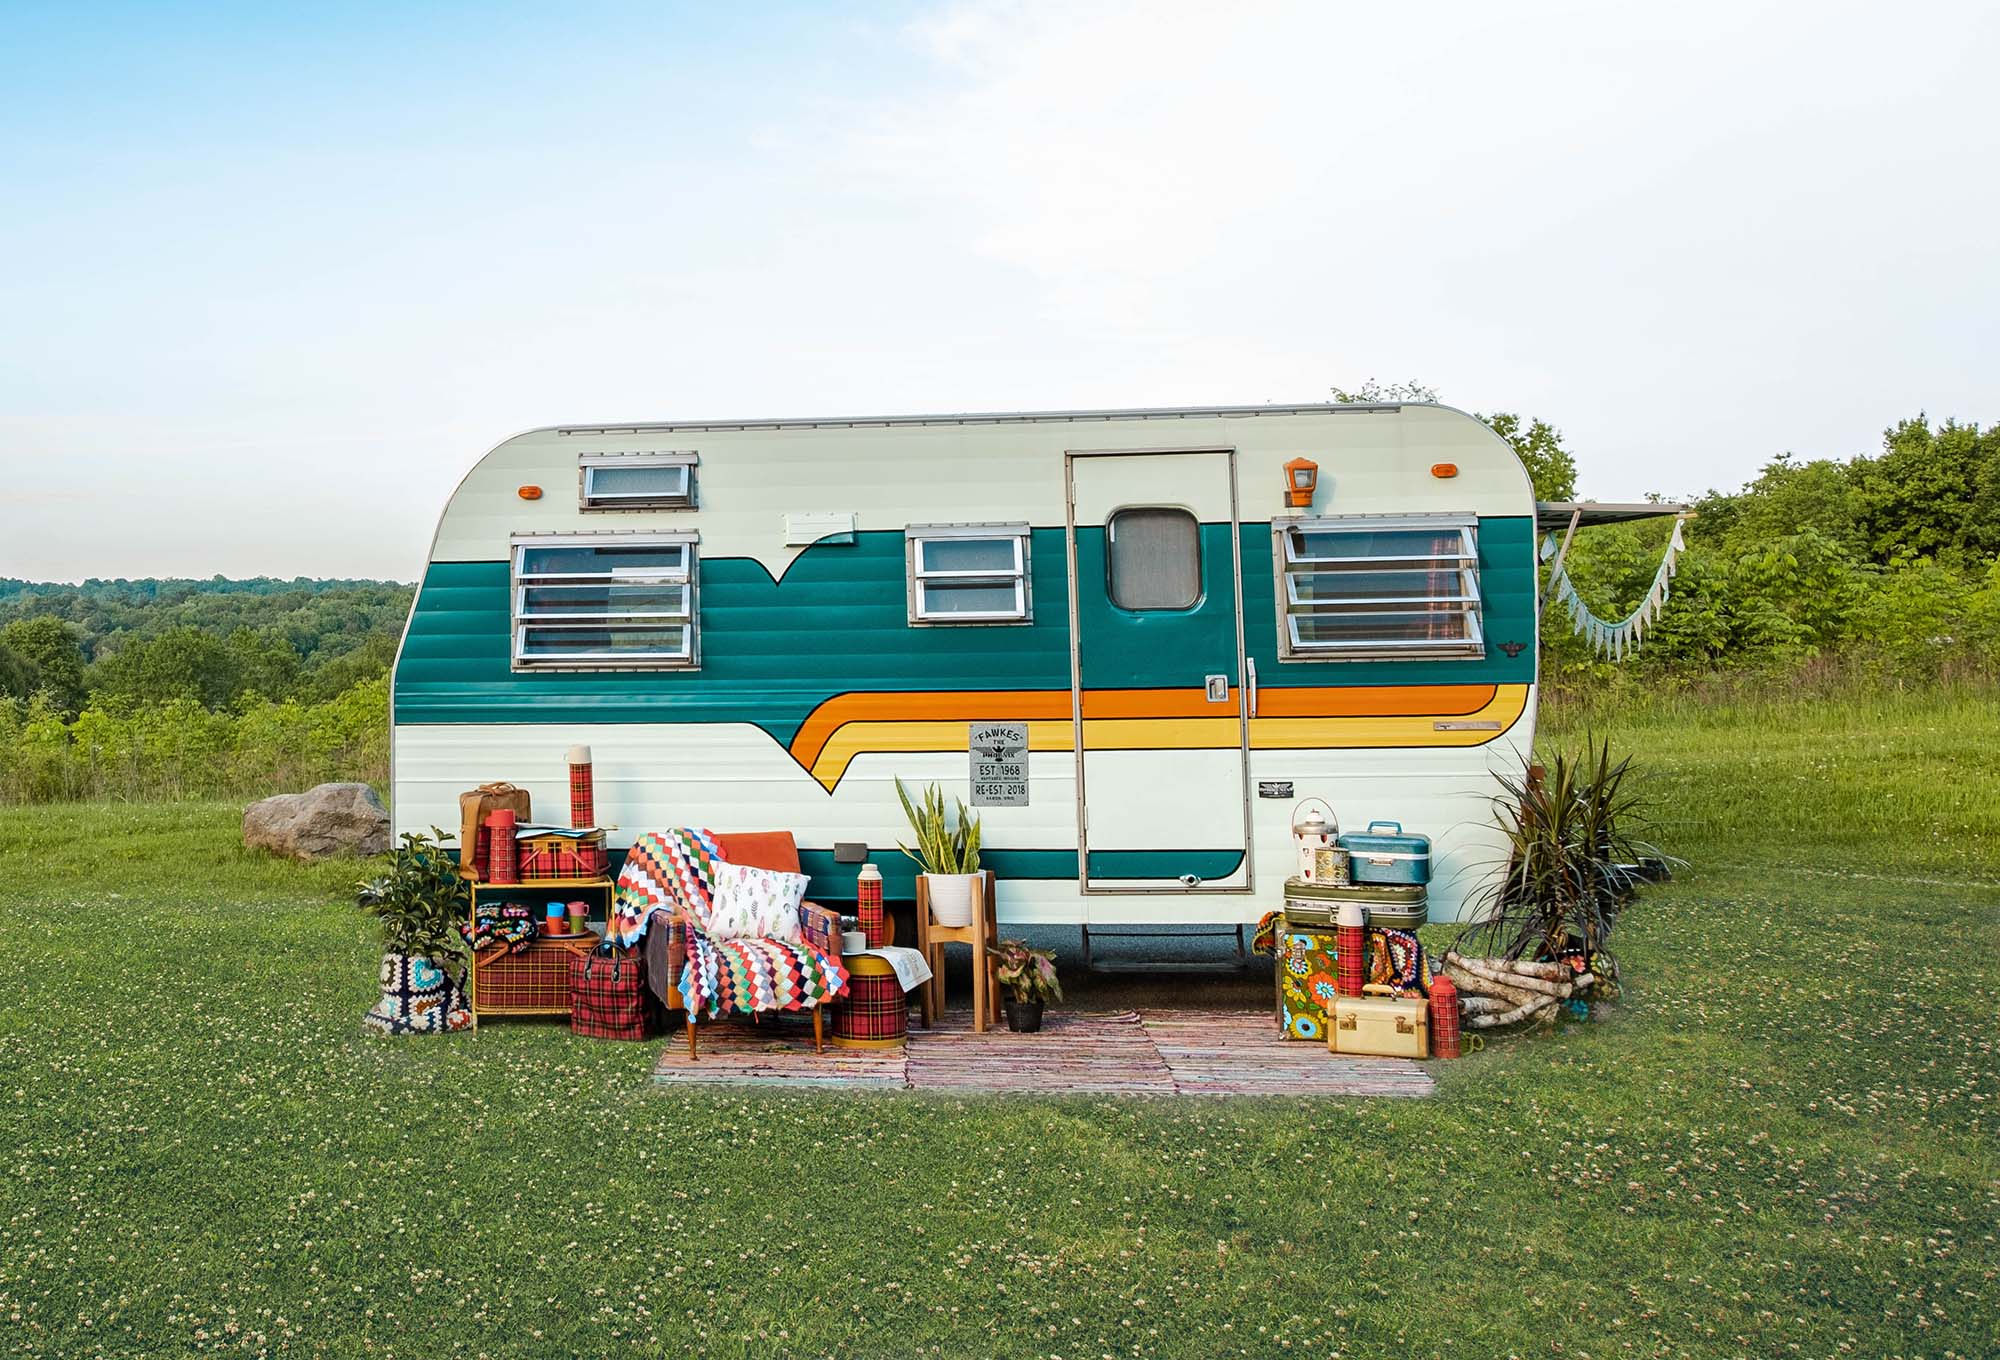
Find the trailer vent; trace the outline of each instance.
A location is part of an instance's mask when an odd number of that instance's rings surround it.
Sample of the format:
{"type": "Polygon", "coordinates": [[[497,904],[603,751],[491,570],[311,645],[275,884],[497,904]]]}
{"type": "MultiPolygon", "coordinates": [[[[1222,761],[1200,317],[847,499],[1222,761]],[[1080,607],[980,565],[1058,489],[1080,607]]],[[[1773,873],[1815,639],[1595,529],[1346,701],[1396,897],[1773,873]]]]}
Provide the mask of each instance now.
{"type": "Polygon", "coordinates": [[[1280,580],[1278,593],[1280,657],[1287,660],[1365,660],[1425,658],[1477,658],[1485,655],[1480,615],[1477,519],[1470,516],[1295,518],[1274,524],[1280,580]]]}
{"type": "Polygon", "coordinates": [[[694,468],[699,456],[694,451],[654,451],[623,453],[586,453],[579,456],[579,506],[587,511],[622,510],[695,509],[696,503],[694,468]]]}

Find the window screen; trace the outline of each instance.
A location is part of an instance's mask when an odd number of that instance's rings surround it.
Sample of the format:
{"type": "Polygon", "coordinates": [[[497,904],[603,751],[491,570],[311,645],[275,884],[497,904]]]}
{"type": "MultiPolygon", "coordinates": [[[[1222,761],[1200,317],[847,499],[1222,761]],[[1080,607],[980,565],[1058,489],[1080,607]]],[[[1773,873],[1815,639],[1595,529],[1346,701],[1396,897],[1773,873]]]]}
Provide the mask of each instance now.
{"type": "Polygon", "coordinates": [[[1106,524],[1108,593],[1113,604],[1127,610],[1181,610],[1195,606],[1201,595],[1200,550],[1200,525],[1193,515],[1182,509],[1145,507],[1117,510],[1106,524]]]}
{"type": "Polygon", "coordinates": [[[694,508],[696,503],[693,471],[696,455],[691,452],[650,452],[618,454],[584,454],[579,457],[581,509],[590,510],[674,509],[694,508]]]}
{"type": "Polygon", "coordinates": [[[695,665],[694,546],[690,540],[618,537],[596,542],[582,537],[516,540],[514,547],[513,658],[516,668],[669,668],[695,665]]]}
{"type": "Polygon", "coordinates": [[[1289,659],[1381,659],[1395,657],[1483,657],[1475,520],[1468,517],[1379,520],[1300,520],[1276,526],[1282,589],[1279,596],[1281,655],[1289,659]]]}
{"type": "Polygon", "coordinates": [[[1024,621],[1030,617],[1029,527],[1025,525],[911,525],[906,531],[909,578],[910,619],[914,623],[987,623],[1024,621]]]}

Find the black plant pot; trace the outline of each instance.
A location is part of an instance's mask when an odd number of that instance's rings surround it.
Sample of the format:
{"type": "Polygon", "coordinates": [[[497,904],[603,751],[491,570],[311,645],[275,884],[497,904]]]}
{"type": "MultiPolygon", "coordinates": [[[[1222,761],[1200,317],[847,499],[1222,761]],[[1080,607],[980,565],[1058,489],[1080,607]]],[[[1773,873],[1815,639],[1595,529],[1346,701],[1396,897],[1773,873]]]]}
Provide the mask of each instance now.
{"type": "Polygon", "coordinates": [[[1010,996],[1003,999],[1004,1008],[1009,1029],[1015,1032],[1031,1033],[1041,1031],[1045,1003],[1038,1001],[1019,1001],[1010,996]]]}

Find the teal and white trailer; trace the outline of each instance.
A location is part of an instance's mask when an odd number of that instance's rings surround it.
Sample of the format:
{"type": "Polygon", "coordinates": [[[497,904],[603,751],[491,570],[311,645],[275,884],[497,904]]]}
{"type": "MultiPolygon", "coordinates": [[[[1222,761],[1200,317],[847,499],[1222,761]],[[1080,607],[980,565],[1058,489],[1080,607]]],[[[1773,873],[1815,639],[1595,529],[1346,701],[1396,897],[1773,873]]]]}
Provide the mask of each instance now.
{"type": "Polygon", "coordinates": [[[1276,906],[1295,863],[1289,824],[1298,799],[1324,797],[1347,827],[1388,818],[1434,838],[1433,919],[1452,919],[1505,854],[1490,808],[1500,772],[1520,773],[1533,744],[1537,650],[1536,504],[1526,471],[1507,443],[1474,417],[1439,405],[1272,406],[840,419],[601,424],[542,428],[509,439],[479,459],[445,506],[393,672],[393,816],[399,831],[456,826],[458,793],[495,778],[528,786],[539,810],[566,809],[564,751],[581,742],[593,747],[599,820],[615,825],[614,848],[651,828],[791,829],[822,901],[852,897],[855,846],[886,871],[892,898],[912,893],[895,782],[936,784],[979,807],[1003,920],[1018,924],[1241,924],[1276,906]]]}

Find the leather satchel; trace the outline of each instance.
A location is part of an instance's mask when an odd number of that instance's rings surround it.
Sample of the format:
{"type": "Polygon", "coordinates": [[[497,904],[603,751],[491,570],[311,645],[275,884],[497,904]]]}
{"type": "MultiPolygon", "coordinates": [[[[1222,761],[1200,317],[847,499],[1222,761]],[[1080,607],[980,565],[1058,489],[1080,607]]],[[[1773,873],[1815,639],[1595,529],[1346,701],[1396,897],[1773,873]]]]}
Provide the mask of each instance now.
{"type": "Polygon", "coordinates": [[[482,871],[478,863],[477,848],[481,825],[489,811],[504,810],[514,811],[518,823],[532,822],[529,791],[506,782],[492,782],[460,795],[461,826],[459,840],[460,876],[469,879],[478,878],[482,871]]]}

